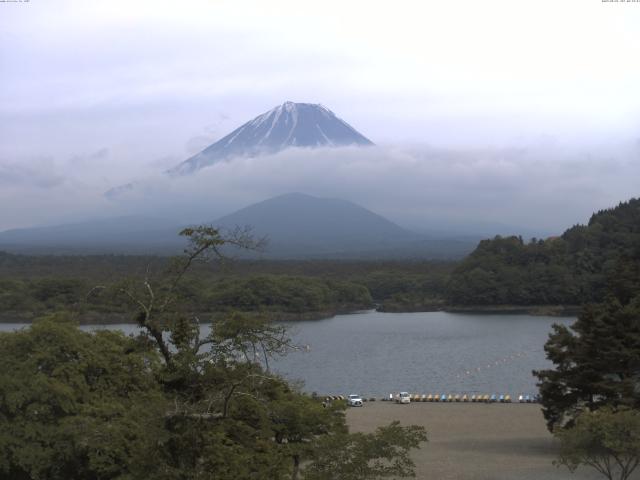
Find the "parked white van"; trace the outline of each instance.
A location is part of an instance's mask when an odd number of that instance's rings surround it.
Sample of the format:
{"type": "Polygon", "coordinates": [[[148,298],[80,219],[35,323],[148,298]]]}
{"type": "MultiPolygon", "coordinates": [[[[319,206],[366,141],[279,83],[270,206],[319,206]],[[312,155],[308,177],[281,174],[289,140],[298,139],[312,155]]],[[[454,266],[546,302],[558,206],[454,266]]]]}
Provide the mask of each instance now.
{"type": "Polygon", "coordinates": [[[395,402],[397,403],[406,404],[410,403],[411,399],[410,393],[406,392],[401,392],[395,395],[395,402]]]}

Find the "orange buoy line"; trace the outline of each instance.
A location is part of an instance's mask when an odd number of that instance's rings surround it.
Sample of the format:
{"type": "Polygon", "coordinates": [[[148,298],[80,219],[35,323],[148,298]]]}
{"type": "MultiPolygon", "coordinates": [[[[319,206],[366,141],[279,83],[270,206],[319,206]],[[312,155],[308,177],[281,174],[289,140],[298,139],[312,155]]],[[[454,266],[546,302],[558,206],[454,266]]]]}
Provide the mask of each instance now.
{"type": "Polygon", "coordinates": [[[517,352],[502,358],[490,362],[485,365],[484,364],[469,368],[466,369],[455,375],[458,380],[459,379],[470,377],[481,373],[489,369],[494,368],[511,363],[526,356],[530,353],[540,351],[540,348],[517,352]]]}

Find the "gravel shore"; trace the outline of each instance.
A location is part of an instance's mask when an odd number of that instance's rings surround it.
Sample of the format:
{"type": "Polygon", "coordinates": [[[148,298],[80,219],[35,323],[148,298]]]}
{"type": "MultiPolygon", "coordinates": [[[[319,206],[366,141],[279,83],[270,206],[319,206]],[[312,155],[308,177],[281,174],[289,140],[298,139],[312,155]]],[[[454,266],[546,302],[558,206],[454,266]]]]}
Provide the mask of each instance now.
{"type": "Polygon", "coordinates": [[[415,424],[424,426],[427,430],[429,442],[413,454],[418,479],[457,480],[595,480],[604,478],[589,469],[580,469],[572,475],[565,467],[555,467],[552,463],[556,456],[556,443],[546,428],[540,406],[535,404],[416,403],[402,405],[385,402],[368,402],[361,408],[350,408],[347,413],[347,421],[352,431],[372,432],[377,427],[398,419],[404,425],[415,424]]]}

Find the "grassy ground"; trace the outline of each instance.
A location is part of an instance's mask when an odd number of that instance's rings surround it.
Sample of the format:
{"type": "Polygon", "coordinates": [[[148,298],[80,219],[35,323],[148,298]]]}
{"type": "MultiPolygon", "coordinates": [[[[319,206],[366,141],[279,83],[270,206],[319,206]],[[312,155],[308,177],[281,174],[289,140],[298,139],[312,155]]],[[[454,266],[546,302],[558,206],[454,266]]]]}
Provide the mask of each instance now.
{"type": "MultiPolygon", "coordinates": [[[[418,479],[459,480],[587,480],[603,478],[588,469],[579,470],[572,475],[565,467],[559,468],[552,465],[557,450],[553,437],[547,431],[539,404],[519,404],[415,403],[404,405],[381,402],[365,403],[364,408],[350,408],[347,414],[347,421],[352,431],[369,432],[380,426],[398,419],[403,425],[416,424],[425,426],[430,441],[413,454],[418,479]]],[[[640,478],[638,474],[632,478],[640,478]]]]}

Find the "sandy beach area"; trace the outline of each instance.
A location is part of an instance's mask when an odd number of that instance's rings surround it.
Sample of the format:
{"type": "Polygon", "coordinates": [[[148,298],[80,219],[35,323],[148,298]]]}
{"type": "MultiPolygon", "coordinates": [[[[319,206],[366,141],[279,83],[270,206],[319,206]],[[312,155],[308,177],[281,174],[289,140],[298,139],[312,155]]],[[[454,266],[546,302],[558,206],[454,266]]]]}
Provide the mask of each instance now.
{"type": "MultiPolygon", "coordinates": [[[[556,443],[546,428],[540,406],[536,404],[417,403],[406,405],[383,402],[368,402],[361,408],[349,408],[346,418],[351,430],[369,432],[396,419],[404,425],[415,424],[424,426],[427,430],[429,442],[413,454],[418,479],[457,480],[566,480],[593,480],[605,478],[589,469],[580,469],[572,474],[565,467],[559,468],[551,464],[556,457],[556,443]]],[[[640,478],[637,471],[634,478],[640,478]]]]}

